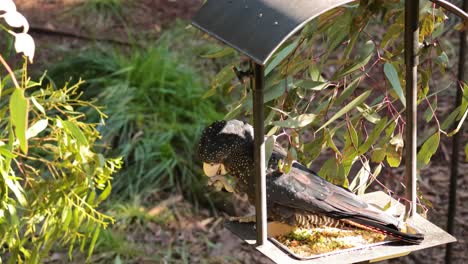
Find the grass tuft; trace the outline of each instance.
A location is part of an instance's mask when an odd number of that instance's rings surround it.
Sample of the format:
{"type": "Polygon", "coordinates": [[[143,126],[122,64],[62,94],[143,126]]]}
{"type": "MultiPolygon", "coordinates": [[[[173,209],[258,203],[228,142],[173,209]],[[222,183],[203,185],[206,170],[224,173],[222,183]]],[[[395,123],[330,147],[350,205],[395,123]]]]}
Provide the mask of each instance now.
{"type": "Polygon", "coordinates": [[[97,49],[86,51],[55,66],[50,72],[51,77],[68,76],[79,76],[90,81],[84,92],[85,97],[94,97],[105,107],[104,112],[109,116],[106,126],[100,127],[103,143],[110,147],[105,150],[106,154],[125,157],[124,167],[113,181],[113,194],[122,198],[127,198],[151,189],[171,190],[180,189],[194,195],[203,180],[195,154],[196,144],[202,129],[213,120],[223,118],[216,110],[216,106],[213,100],[220,102],[219,98],[201,99],[206,89],[198,73],[170,51],[166,41],[161,41],[155,46],[144,50],[135,48],[129,52],[119,52],[97,49]]]}

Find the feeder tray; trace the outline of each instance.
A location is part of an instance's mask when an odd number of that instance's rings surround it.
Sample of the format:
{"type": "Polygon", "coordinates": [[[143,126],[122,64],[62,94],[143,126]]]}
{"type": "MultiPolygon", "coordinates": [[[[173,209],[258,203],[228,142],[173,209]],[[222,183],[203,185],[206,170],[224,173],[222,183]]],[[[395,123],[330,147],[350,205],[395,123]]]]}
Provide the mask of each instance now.
{"type": "MultiPolygon", "coordinates": [[[[399,242],[385,241],[385,243],[378,243],[356,248],[352,248],[344,250],[339,250],[306,258],[298,256],[289,252],[285,247],[277,246],[278,242],[269,237],[267,242],[262,246],[257,246],[256,249],[269,258],[277,263],[322,263],[326,264],[335,263],[353,263],[366,261],[373,262],[394,258],[407,255],[411,252],[448,243],[456,242],[455,238],[427,220],[419,215],[415,215],[408,220],[409,226],[417,226],[418,230],[426,236],[420,245],[403,245],[399,242]]],[[[225,227],[243,240],[252,245],[256,245],[256,231],[253,223],[224,222],[225,227]]],[[[382,191],[369,193],[362,196],[362,199],[368,203],[383,207],[391,200],[396,209],[396,213],[400,214],[404,213],[405,207],[382,191]]],[[[272,232],[276,234],[285,232],[274,228],[280,225],[270,224],[269,225],[269,233],[272,232]]]]}

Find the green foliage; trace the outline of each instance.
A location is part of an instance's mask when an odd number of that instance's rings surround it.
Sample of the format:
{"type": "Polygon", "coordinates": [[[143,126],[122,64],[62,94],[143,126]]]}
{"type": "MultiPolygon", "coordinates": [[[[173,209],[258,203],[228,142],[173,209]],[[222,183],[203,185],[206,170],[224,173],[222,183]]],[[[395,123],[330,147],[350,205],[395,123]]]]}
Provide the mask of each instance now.
{"type": "Polygon", "coordinates": [[[212,121],[221,117],[216,111],[217,106],[209,100],[202,99],[204,91],[201,79],[195,71],[189,67],[169,49],[166,41],[162,41],[154,47],[145,50],[136,48],[132,49],[130,53],[109,52],[94,50],[90,50],[70,59],[52,69],[51,76],[58,76],[71,74],[94,78],[84,92],[85,96],[96,96],[99,103],[105,106],[104,112],[110,117],[106,126],[102,127],[103,143],[110,146],[106,153],[125,157],[124,169],[115,177],[113,184],[114,192],[123,199],[149,189],[162,189],[173,190],[178,186],[189,193],[196,191],[201,179],[195,155],[196,142],[203,127],[212,121]]]}
{"type": "MultiPolygon", "coordinates": [[[[270,137],[279,131],[288,136],[288,140],[282,141],[288,145],[288,159],[297,155],[298,160],[309,165],[323,153],[329,156],[319,169],[319,175],[335,183],[348,186],[351,171],[358,171],[349,188],[362,194],[385,166],[396,167],[401,163],[404,145],[403,136],[405,124],[402,114],[405,108],[404,73],[404,14],[403,1],[359,1],[361,2],[333,9],[310,22],[300,35],[282,45],[266,66],[266,81],[265,102],[268,107],[266,124],[270,137]],[[382,30],[382,25],[391,25],[382,30]]],[[[441,9],[425,2],[420,9],[420,41],[429,45],[420,49],[420,81],[418,85],[418,105],[430,104],[427,121],[432,127],[437,126],[437,132],[424,143],[419,154],[422,166],[427,163],[438,148],[440,133],[453,134],[442,131],[457,121],[460,126],[467,114],[463,104],[441,126],[437,118],[431,118],[436,115],[437,100],[430,102],[428,98],[437,96],[441,91],[432,86],[431,76],[444,76],[446,69],[450,64],[447,53],[437,44],[447,18],[441,9]]],[[[251,93],[246,87],[233,81],[233,77],[227,74],[229,66],[221,70],[213,81],[211,90],[223,89],[234,94],[240,94],[240,100],[233,102],[225,119],[251,114],[251,93]]]]}
{"type": "Polygon", "coordinates": [[[21,26],[25,29],[23,33],[15,33],[1,23],[0,28],[14,37],[16,52],[25,54],[23,68],[14,72],[4,58],[3,50],[0,54],[1,67],[6,70],[7,75],[0,75],[0,263],[42,263],[54,246],[60,245],[68,248],[70,257],[74,247],[78,245],[82,252],[86,250],[90,258],[101,230],[113,222],[112,218],[98,211],[97,207],[110,195],[112,174],[120,168],[121,160],[108,158],[96,151],[95,144],[100,136],[95,123],[90,123],[86,116],[81,110],[94,111],[101,120],[106,116],[91,102],[81,100],[78,91],[81,81],[70,87],[66,83],[60,90],[51,85],[43,85],[42,78],[39,82],[31,81],[27,71],[27,60],[32,61],[35,53],[35,44],[33,38],[27,34],[28,24],[27,20],[15,11],[16,7],[12,1],[3,1],[0,6],[4,11],[14,13],[13,18],[5,20],[7,25],[13,27],[21,26]],[[21,77],[19,82],[16,77],[21,77]]]}
{"type": "Polygon", "coordinates": [[[95,143],[100,137],[95,124],[86,121],[86,115],[76,109],[82,107],[96,111],[101,118],[105,117],[96,106],[81,100],[78,91],[80,82],[70,87],[66,85],[60,89],[27,80],[24,70],[21,87],[11,87],[11,83],[6,78],[1,84],[2,96],[0,100],[0,178],[0,246],[0,253],[8,263],[38,263],[47,256],[54,245],[68,246],[71,252],[76,244],[82,251],[87,248],[90,256],[100,230],[112,222],[112,218],[96,210],[99,204],[107,198],[111,189],[111,176],[120,166],[120,159],[110,159],[95,151],[95,143]]]}

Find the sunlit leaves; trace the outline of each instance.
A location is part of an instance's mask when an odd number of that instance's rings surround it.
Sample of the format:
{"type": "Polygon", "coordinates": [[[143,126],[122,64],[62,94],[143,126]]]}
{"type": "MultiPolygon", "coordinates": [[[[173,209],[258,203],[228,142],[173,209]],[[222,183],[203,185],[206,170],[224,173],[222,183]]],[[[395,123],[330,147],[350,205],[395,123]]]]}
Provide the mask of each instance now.
{"type": "Polygon", "coordinates": [[[398,148],[393,145],[389,145],[387,146],[386,155],[386,160],[388,164],[392,167],[397,167],[400,165],[402,157],[402,149],[400,148],[398,148]]]}
{"type": "Polygon", "coordinates": [[[41,119],[28,128],[26,132],[26,139],[29,139],[35,137],[41,132],[46,129],[46,128],[48,124],[48,120],[46,119],[41,119]]]}
{"type": "Polygon", "coordinates": [[[425,14],[422,18],[420,24],[421,22],[421,25],[419,31],[419,42],[422,42],[426,36],[430,36],[434,30],[434,26],[435,27],[433,18],[431,14],[425,14]]]}
{"type": "MultiPolygon", "coordinates": [[[[77,86],[67,87],[60,89],[49,86],[35,92],[29,97],[25,97],[23,88],[8,88],[7,96],[0,98],[3,102],[0,111],[4,115],[0,124],[0,185],[0,201],[3,205],[0,214],[6,215],[5,221],[0,221],[1,242],[6,246],[0,249],[0,256],[9,251],[9,258],[14,262],[24,261],[34,263],[39,262],[57,242],[73,250],[73,244],[78,241],[91,254],[97,240],[98,230],[112,222],[112,218],[96,210],[97,205],[108,197],[111,191],[110,179],[112,174],[120,168],[120,159],[108,159],[94,152],[94,144],[99,135],[94,125],[79,121],[84,115],[78,111],[70,112],[66,109],[72,108],[70,101],[75,106],[97,110],[93,105],[78,100],[77,86]],[[57,110],[63,113],[67,112],[69,120],[61,121],[57,110]],[[29,106],[29,100],[33,101],[35,108],[29,106]],[[97,199],[97,189],[103,190],[97,199]],[[12,247],[17,247],[19,251],[10,251],[12,247]],[[86,159],[79,158],[86,154],[86,159]]],[[[28,83],[21,83],[21,87],[27,87],[28,83]]],[[[27,80],[24,75],[22,80],[27,80]]]]}
{"type": "Polygon", "coordinates": [[[379,147],[374,149],[371,155],[371,160],[374,162],[378,163],[383,162],[386,156],[386,149],[381,147],[379,147]]]}
{"type": "Polygon", "coordinates": [[[75,122],[67,121],[62,121],[63,126],[65,127],[78,142],[81,145],[87,146],[89,144],[88,141],[86,137],[82,131],[77,125],[75,122]]]}
{"type": "Polygon", "coordinates": [[[13,175],[8,175],[6,171],[0,169],[0,173],[2,177],[4,182],[12,192],[13,192],[17,199],[20,205],[25,206],[27,206],[27,202],[26,198],[24,194],[24,191],[20,183],[20,182],[17,181],[13,175]]]}
{"type": "Polygon", "coordinates": [[[94,232],[92,233],[94,233],[89,246],[88,252],[88,256],[87,261],[90,261],[91,259],[92,254],[101,230],[101,228],[100,226],[96,226],[94,232]]]}
{"type": "Polygon", "coordinates": [[[14,125],[15,134],[19,142],[21,149],[26,155],[28,151],[28,143],[26,138],[26,134],[28,123],[28,112],[29,102],[24,96],[23,90],[16,88],[13,93],[10,99],[10,104],[9,104],[11,115],[11,120],[13,127],[14,125]]]}
{"type": "Polygon", "coordinates": [[[365,161],[358,173],[356,175],[354,179],[351,183],[349,187],[351,191],[355,192],[359,195],[363,195],[365,190],[366,189],[368,180],[371,173],[371,171],[370,166],[368,161],[365,161]]]}

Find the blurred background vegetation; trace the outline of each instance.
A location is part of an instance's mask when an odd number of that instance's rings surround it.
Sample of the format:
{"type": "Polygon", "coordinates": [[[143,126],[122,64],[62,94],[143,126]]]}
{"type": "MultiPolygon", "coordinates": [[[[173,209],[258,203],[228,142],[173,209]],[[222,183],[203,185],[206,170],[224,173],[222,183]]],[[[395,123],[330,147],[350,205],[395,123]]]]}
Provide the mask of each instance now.
{"type": "MultiPolygon", "coordinates": [[[[213,194],[214,190],[207,186],[195,154],[196,144],[202,129],[214,120],[221,119],[229,112],[231,116],[238,116],[249,110],[248,104],[244,104],[249,89],[237,81],[231,67],[235,65],[245,66],[246,61],[236,53],[188,26],[188,20],[201,5],[201,0],[174,1],[164,0],[68,0],[46,1],[17,0],[18,9],[28,18],[37,46],[37,60],[30,68],[31,75],[39,77],[47,69],[45,82],[55,87],[84,80],[79,89],[82,98],[100,106],[107,119],[103,120],[96,111],[90,111],[85,107],[76,109],[86,113],[88,121],[97,124],[96,130],[103,136],[96,143],[100,153],[110,157],[123,157],[123,168],[113,176],[110,200],[100,206],[101,210],[114,218],[115,224],[100,232],[90,263],[267,263],[268,261],[250,248],[243,245],[221,226],[225,211],[232,215],[251,210],[245,203],[245,197],[228,198],[223,194],[213,194]]],[[[343,35],[329,35],[334,32],[349,32],[351,28],[342,28],[338,31],[323,25],[322,33],[340,49],[326,55],[328,61],[321,65],[325,72],[331,73],[337,70],[333,65],[345,65],[339,69],[346,74],[359,72],[369,61],[363,41],[357,44],[361,51],[352,53],[338,43],[347,43],[343,35]],[[343,54],[355,56],[349,65],[343,54]]],[[[446,61],[445,57],[452,58],[456,51],[456,31],[450,30],[459,22],[451,17],[438,34],[444,37],[438,44],[444,46],[444,54],[436,61],[448,74],[435,73],[441,90],[453,82],[455,60],[446,61]]],[[[420,183],[428,201],[437,202],[435,218],[441,218],[447,197],[430,191],[435,185],[445,189],[448,181],[442,176],[449,170],[443,165],[447,159],[442,151],[432,157],[438,165],[420,183]]],[[[276,60],[276,70],[272,71],[272,85],[276,100],[287,100],[282,96],[285,85],[278,80],[288,75],[296,77],[303,66],[298,58],[293,58],[294,65],[276,60]]],[[[44,262],[49,263],[83,263],[88,256],[83,250],[73,248],[71,261],[67,249],[56,247],[44,262]]],[[[397,168],[382,171],[381,182],[396,192],[404,190],[400,185],[402,171],[397,168]]],[[[444,89],[438,100],[438,111],[444,117],[451,111],[455,89],[444,89]]],[[[312,66],[306,70],[314,82],[302,83],[304,90],[319,92],[319,84],[325,82],[312,66]]],[[[388,31],[380,23],[379,17],[374,17],[369,26],[374,34],[382,37],[388,31]]],[[[373,75],[370,81],[361,83],[361,88],[386,82],[383,73],[365,72],[373,75]]],[[[288,42],[276,56],[286,58],[295,46],[288,42]]],[[[315,55],[331,43],[315,38],[315,55]]],[[[347,13],[340,18],[343,25],[360,17],[347,13]]],[[[440,252],[425,253],[434,262],[440,262],[443,256],[440,252]]],[[[346,95],[356,98],[360,95],[354,92],[353,82],[349,81],[346,86],[351,88],[346,95]]],[[[0,38],[0,47],[11,48],[11,42],[0,38]]],[[[311,28],[307,28],[297,39],[306,35],[311,28]]],[[[401,1],[388,1],[398,6],[401,1]]],[[[438,226],[446,225],[442,218],[438,226]]],[[[397,27],[392,34],[401,33],[397,27]]],[[[398,96],[392,93],[393,99],[398,101],[398,96]]],[[[286,127],[292,124],[276,123],[286,127]]],[[[326,155],[332,155],[330,148],[326,155]]],[[[347,98],[337,100],[342,103],[347,98]]],[[[448,144],[441,142],[442,148],[448,144]]],[[[461,255],[460,260],[468,260],[461,255]]],[[[422,133],[425,138],[431,135],[422,133]]]]}

